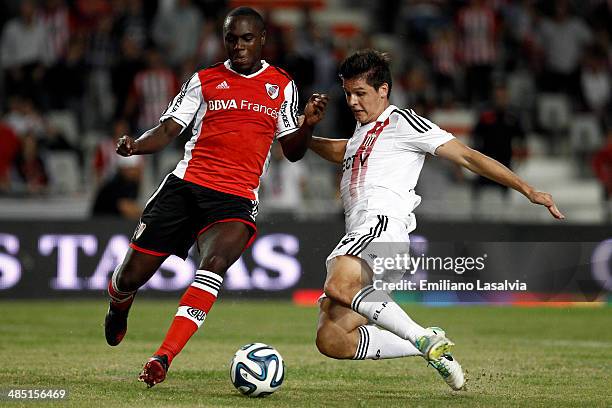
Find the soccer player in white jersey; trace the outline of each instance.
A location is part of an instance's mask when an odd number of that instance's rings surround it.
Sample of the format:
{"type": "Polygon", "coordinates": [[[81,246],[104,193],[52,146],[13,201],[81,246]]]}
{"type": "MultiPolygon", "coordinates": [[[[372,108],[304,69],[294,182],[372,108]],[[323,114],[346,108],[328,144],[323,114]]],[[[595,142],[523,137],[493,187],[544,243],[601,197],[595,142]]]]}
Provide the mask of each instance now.
{"type": "MultiPolygon", "coordinates": [[[[345,212],[346,234],[326,260],[327,275],[320,307],[316,344],[321,354],[338,359],[384,359],[419,355],[425,358],[442,376],[451,388],[458,390],[463,388],[465,381],[461,366],[450,354],[452,343],[440,328],[425,328],[414,321],[393,301],[388,292],[376,290],[372,283],[375,259],[408,253],[409,233],[417,227],[413,211],[421,202],[414,190],[427,153],[450,160],[472,171],[518,191],[535,204],[546,206],[554,218],[564,218],[548,193],[537,191],[502,164],[468,147],[428,120],[407,109],[400,109],[388,102],[392,86],[388,60],[385,55],[373,50],[364,50],[351,55],[341,64],[340,75],[347,102],[358,123],[352,138],[347,140],[312,137],[309,147],[323,158],[342,165],[341,195],[345,212]]],[[[387,271],[382,280],[397,281],[403,271],[387,271]]]]}

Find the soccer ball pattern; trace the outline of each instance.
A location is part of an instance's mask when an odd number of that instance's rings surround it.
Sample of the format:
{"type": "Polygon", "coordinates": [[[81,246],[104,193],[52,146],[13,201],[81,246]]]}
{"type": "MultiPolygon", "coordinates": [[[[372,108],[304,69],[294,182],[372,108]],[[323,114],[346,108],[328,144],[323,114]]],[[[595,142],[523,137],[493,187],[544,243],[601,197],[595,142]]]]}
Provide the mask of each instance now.
{"type": "Polygon", "coordinates": [[[279,352],[271,346],[261,343],[253,343],[242,346],[235,354],[230,365],[230,377],[233,384],[242,394],[252,397],[263,397],[271,394],[277,390],[281,385],[284,379],[284,373],[285,369],[284,362],[279,352]]]}

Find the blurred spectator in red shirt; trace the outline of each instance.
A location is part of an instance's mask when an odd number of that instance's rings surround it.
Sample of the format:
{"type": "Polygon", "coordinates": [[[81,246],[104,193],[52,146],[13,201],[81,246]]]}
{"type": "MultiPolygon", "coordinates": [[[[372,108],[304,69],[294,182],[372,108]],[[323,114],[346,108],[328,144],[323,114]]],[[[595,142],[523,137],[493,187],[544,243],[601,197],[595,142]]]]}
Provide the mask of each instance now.
{"type": "Polygon", "coordinates": [[[77,0],[73,2],[77,17],[78,28],[85,31],[88,31],[94,28],[97,24],[100,17],[111,12],[111,3],[107,0],[77,0]]]}
{"type": "Polygon", "coordinates": [[[605,217],[608,222],[612,222],[612,128],[609,128],[607,134],[607,143],[594,156],[592,160],[592,166],[595,174],[602,184],[604,211],[605,217]]]}
{"type": "Polygon", "coordinates": [[[0,195],[9,192],[11,187],[10,182],[10,171],[14,163],[16,156],[20,149],[20,143],[19,139],[13,130],[7,125],[1,122],[0,123],[0,195]]]}

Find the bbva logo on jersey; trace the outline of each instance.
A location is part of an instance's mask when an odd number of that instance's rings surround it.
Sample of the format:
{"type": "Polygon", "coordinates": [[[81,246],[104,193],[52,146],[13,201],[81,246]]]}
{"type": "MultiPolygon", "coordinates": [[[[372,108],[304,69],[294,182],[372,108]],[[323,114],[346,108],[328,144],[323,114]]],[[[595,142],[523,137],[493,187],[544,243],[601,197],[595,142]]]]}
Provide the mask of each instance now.
{"type": "Polygon", "coordinates": [[[266,83],[265,86],[268,95],[271,99],[275,99],[278,97],[279,93],[279,86],[274,84],[266,83]]]}

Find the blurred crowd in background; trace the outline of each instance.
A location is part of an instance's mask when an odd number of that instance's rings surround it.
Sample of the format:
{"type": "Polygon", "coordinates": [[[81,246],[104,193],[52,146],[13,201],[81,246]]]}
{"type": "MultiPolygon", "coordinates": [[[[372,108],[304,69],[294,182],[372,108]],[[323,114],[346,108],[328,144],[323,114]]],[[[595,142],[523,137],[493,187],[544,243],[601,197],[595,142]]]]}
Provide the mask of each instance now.
{"type": "MultiPolygon", "coordinates": [[[[555,1],[517,0],[397,0],[375,1],[322,0],[290,1],[162,0],[5,0],[0,3],[0,207],[2,198],[45,200],[59,196],[81,201],[89,214],[117,214],[137,219],[142,203],[182,156],[184,136],[158,155],[123,161],[113,152],[116,139],[125,133],[136,136],[154,126],[179,87],[195,71],[225,59],[221,30],[224,15],[233,7],[250,4],[260,10],[268,25],[264,59],[287,70],[298,84],[302,106],[313,91],[331,94],[330,110],[316,133],[326,137],[349,138],[356,122],[346,107],[337,75],[338,63],[359,48],[376,48],[390,53],[394,77],[391,102],[424,115],[477,149],[518,171],[541,189],[551,190],[579,221],[609,221],[612,186],[612,0],[555,1]]],[[[276,143],[272,151],[272,165],[264,178],[261,194],[263,216],[280,213],[303,217],[325,216],[342,211],[337,198],[338,169],[310,155],[298,164],[285,161],[276,143]]],[[[425,198],[422,211],[460,217],[498,216],[504,212],[491,206],[509,207],[520,201],[503,189],[466,175],[452,166],[439,164],[427,163],[418,190],[425,198]]],[[[520,220],[524,213],[520,203],[503,219],[520,220]]]]}

